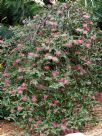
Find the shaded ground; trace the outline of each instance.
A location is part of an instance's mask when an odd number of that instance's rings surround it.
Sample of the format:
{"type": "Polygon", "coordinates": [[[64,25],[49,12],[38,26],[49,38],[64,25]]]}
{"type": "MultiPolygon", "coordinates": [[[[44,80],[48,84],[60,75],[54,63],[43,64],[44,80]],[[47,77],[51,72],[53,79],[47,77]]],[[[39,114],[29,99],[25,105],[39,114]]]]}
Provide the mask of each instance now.
{"type": "MultiPolygon", "coordinates": [[[[14,123],[5,121],[3,120],[1,120],[0,123],[0,136],[24,136],[24,131],[23,130],[18,128],[15,126],[14,127],[14,123]]],[[[94,128],[90,129],[90,128],[85,132],[86,136],[102,136],[102,104],[100,105],[96,105],[98,106],[94,107],[94,111],[97,115],[98,120],[99,122],[94,128]]],[[[33,136],[37,136],[34,134],[30,135],[33,136]]]]}
{"type": "Polygon", "coordinates": [[[99,104],[101,105],[96,105],[98,106],[94,107],[94,112],[96,113],[97,117],[97,118],[99,122],[95,127],[90,130],[87,130],[86,134],[85,132],[86,136],[102,136],[102,104],[99,104]]]}

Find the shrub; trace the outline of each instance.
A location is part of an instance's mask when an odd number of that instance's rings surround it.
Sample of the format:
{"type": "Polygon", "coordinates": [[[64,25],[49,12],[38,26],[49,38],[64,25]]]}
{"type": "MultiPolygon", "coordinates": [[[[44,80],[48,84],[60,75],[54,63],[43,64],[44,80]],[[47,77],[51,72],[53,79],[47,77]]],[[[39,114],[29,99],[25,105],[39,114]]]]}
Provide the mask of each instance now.
{"type": "Polygon", "coordinates": [[[1,102],[1,106],[7,107],[10,112],[8,119],[11,119],[18,122],[18,124],[25,126],[35,131],[39,134],[52,135],[63,135],[67,133],[74,132],[85,128],[90,122],[93,123],[94,119],[92,115],[93,99],[93,95],[97,89],[100,85],[97,87],[96,67],[96,63],[95,59],[96,55],[99,51],[99,43],[97,40],[96,29],[95,31],[94,25],[89,15],[82,9],[80,5],[75,3],[71,5],[65,4],[59,5],[47,13],[35,16],[33,20],[25,24],[24,28],[19,27],[12,28],[14,35],[10,40],[0,41],[1,45],[1,55],[2,57],[0,61],[2,67],[1,70],[1,87],[2,89],[1,94],[2,98],[1,102]]]}

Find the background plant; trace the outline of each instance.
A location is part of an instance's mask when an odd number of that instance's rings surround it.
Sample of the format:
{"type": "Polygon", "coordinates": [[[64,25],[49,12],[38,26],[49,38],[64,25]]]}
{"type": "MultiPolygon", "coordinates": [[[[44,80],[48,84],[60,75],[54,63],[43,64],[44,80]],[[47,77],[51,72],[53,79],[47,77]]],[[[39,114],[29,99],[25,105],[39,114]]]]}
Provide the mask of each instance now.
{"type": "Polygon", "coordinates": [[[86,0],[82,1],[84,0],[79,0],[79,1],[91,14],[96,17],[97,21],[96,19],[98,27],[102,30],[102,1],[100,0],[86,0]]]}
{"type": "Polygon", "coordinates": [[[19,22],[21,23],[23,19],[29,17],[29,16],[31,17],[40,11],[38,10],[41,10],[41,7],[33,2],[32,0],[1,0],[0,3],[0,22],[3,23],[9,24],[11,25],[15,24],[19,22]]]}

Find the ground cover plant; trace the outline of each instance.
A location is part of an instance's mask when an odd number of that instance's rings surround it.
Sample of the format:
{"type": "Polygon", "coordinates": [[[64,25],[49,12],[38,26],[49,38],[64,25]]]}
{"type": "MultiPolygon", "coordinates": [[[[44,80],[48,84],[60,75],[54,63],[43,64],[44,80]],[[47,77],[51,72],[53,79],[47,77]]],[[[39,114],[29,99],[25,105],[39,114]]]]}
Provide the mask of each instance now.
{"type": "MultiPolygon", "coordinates": [[[[34,16],[32,21],[28,21],[23,27],[18,27],[10,28],[13,32],[14,36],[8,40],[6,39],[0,41],[0,51],[1,55],[0,62],[0,73],[1,77],[0,79],[1,83],[0,84],[0,106],[4,109],[10,114],[6,119],[13,120],[22,126],[29,128],[30,131],[35,131],[38,135],[42,136],[57,135],[62,136],[68,133],[76,132],[82,130],[86,127],[91,123],[94,123],[94,118],[92,110],[94,103],[94,93],[100,89],[101,84],[97,80],[97,70],[99,70],[96,61],[96,56],[98,59],[101,46],[98,40],[97,35],[97,31],[91,18],[81,6],[75,2],[71,5],[66,3],[57,6],[52,9],[48,12],[38,15],[34,16]]],[[[1,116],[3,116],[3,111],[1,116]]]]}

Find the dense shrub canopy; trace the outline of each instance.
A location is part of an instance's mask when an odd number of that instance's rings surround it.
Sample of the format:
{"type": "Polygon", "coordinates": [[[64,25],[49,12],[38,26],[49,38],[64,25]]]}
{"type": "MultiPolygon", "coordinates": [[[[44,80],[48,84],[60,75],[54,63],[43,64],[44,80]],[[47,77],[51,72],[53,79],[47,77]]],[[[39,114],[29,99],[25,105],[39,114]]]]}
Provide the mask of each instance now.
{"type": "Polygon", "coordinates": [[[10,112],[9,119],[20,122],[20,124],[29,124],[27,126],[34,130],[39,134],[44,133],[46,136],[50,134],[53,135],[62,135],[86,127],[89,122],[93,121],[93,117],[91,116],[93,101],[93,93],[97,90],[96,63],[95,58],[99,50],[99,43],[97,40],[96,30],[90,16],[82,9],[80,5],[74,3],[73,5],[67,4],[58,5],[58,7],[55,7],[47,13],[34,16],[33,20],[25,24],[24,28],[11,28],[15,35],[9,40],[0,41],[1,53],[2,59],[0,60],[1,66],[1,93],[2,100],[1,103],[2,107],[6,107],[10,112]]]}

